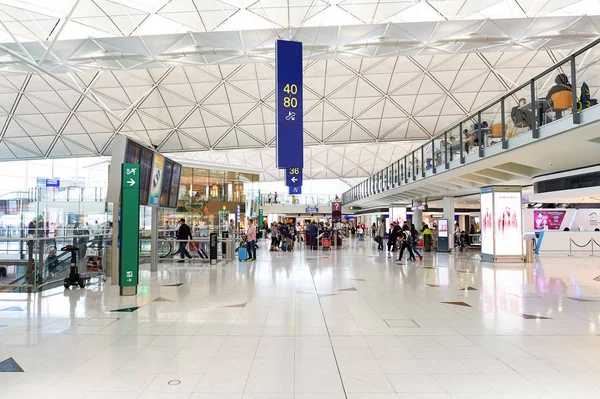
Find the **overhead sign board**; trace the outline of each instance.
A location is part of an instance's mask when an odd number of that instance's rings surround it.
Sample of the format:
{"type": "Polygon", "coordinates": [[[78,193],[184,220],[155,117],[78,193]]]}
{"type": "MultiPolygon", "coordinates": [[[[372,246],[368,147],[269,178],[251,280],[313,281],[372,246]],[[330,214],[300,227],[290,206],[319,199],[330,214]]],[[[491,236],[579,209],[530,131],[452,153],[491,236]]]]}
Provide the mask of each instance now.
{"type": "Polygon", "coordinates": [[[291,195],[295,195],[302,194],[302,187],[298,186],[294,186],[296,187],[288,187],[289,189],[289,194],[291,195]]]}
{"type": "Polygon", "coordinates": [[[411,210],[414,211],[421,211],[428,210],[428,205],[424,204],[426,205],[416,205],[411,207],[411,210]]]}
{"type": "Polygon", "coordinates": [[[60,187],[60,179],[46,179],[45,181],[45,185],[47,189],[51,189],[58,190],[60,187]]]}
{"type": "Polygon", "coordinates": [[[276,151],[276,168],[302,168],[304,160],[303,151],[303,79],[302,42],[277,40],[276,45],[276,151]]]}
{"type": "Polygon", "coordinates": [[[294,167],[292,168],[286,168],[286,173],[285,178],[286,182],[286,186],[291,187],[298,186],[302,186],[302,168],[294,167]]]}
{"type": "Polygon", "coordinates": [[[306,213],[318,213],[318,211],[319,211],[317,207],[307,207],[306,209],[306,213]]]}

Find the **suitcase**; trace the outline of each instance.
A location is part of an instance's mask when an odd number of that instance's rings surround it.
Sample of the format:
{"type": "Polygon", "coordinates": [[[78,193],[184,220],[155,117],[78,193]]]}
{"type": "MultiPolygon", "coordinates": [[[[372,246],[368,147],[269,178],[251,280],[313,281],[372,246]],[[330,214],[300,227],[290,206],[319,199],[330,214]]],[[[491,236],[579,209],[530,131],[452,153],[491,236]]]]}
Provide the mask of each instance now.
{"type": "Polygon", "coordinates": [[[247,259],[247,249],[245,248],[239,248],[238,251],[238,260],[241,261],[246,261],[247,259]]]}

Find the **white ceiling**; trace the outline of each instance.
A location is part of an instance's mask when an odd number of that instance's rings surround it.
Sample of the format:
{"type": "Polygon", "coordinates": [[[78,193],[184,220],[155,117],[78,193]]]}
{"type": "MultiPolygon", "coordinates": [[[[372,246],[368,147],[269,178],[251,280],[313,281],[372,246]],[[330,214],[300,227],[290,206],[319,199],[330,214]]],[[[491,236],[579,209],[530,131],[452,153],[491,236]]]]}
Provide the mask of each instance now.
{"type": "Polygon", "coordinates": [[[0,0],[0,160],[108,155],[114,134],[126,134],[166,152],[177,152],[189,159],[264,168],[263,179],[281,179],[274,165],[274,41],[280,37],[304,42],[304,92],[306,161],[305,178],[358,177],[370,175],[411,150],[435,133],[600,36],[600,2],[564,0],[524,1],[455,0],[439,1],[348,0],[340,1],[308,0],[88,0],[24,1],[0,0]]]}

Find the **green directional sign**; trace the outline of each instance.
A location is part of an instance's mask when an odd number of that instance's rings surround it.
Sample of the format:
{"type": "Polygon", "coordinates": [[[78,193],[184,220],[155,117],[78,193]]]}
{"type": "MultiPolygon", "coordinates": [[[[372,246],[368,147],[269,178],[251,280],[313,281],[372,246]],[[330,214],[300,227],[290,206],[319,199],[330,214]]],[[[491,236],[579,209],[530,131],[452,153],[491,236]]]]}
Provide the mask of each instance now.
{"type": "Polygon", "coordinates": [[[140,186],[139,181],[140,169],[139,164],[122,164],[122,170],[121,203],[121,220],[119,226],[120,243],[119,266],[119,283],[121,295],[137,295],[139,265],[139,217],[140,195],[140,186]]]}
{"type": "Polygon", "coordinates": [[[258,221],[259,225],[259,229],[262,229],[263,227],[263,208],[259,209],[259,219],[258,221]]]}

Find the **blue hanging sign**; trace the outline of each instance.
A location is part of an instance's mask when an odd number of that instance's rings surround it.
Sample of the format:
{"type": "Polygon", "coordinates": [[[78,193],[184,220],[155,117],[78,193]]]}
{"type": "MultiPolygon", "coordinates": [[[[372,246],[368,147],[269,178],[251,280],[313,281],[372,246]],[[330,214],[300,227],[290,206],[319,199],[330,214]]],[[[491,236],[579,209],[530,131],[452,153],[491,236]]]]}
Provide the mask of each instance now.
{"type": "Polygon", "coordinates": [[[318,213],[319,211],[317,207],[307,207],[306,209],[306,213],[318,213]]]}
{"type": "Polygon", "coordinates": [[[289,189],[289,194],[291,195],[295,195],[302,194],[302,187],[298,186],[290,186],[289,189]]]}
{"type": "Polygon", "coordinates": [[[53,189],[58,190],[60,187],[60,179],[46,179],[45,181],[45,185],[47,189],[53,189]]]}
{"type": "Polygon", "coordinates": [[[277,168],[302,168],[304,159],[303,154],[303,79],[302,42],[277,40],[276,45],[276,162],[277,168]]]}
{"type": "Polygon", "coordinates": [[[286,186],[290,187],[301,186],[303,181],[302,178],[302,168],[298,168],[294,167],[295,168],[286,168],[286,177],[285,175],[286,186]]]}

